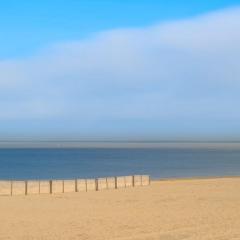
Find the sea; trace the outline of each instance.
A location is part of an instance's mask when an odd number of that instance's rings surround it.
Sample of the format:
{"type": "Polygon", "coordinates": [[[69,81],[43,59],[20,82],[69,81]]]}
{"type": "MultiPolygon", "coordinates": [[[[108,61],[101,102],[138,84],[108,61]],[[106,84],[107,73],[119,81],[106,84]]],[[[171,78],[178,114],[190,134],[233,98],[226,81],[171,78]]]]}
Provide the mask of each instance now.
{"type": "Polygon", "coordinates": [[[31,149],[0,149],[0,179],[5,180],[43,179],[62,179],[85,178],[90,178],[139,174],[148,174],[154,179],[182,178],[195,177],[240,176],[240,149],[202,149],[186,148],[182,149],[176,148],[115,148],[79,148],[31,149]]]}

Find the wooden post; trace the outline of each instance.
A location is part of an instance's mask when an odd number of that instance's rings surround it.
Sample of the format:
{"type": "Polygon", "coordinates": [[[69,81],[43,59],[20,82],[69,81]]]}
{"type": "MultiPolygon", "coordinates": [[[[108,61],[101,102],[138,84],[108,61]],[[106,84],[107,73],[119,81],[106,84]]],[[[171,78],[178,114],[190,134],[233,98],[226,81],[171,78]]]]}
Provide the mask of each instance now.
{"type": "Polygon", "coordinates": [[[95,190],[98,191],[98,179],[96,177],[95,182],[95,190]]]}
{"type": "Polygon", "coordinates": [[[50,190],[50,194],[52,194],[52,180],[49,181],[50,190]]]}
{"type": "Polygon", "coordinates": [[[40,180],[39,181],[39,190],[38,188],[39,191],[38,191],[40,195],[40,180]]]}
{"type": "Polygon", "coordinates": [[[11,181],[11,188],[10,191],[12,197],[13,194],[13,181],[11,181]]]}
{"type": "Polygon", "coordinates": [[[62,192],[63,194],[65,190],[64,181],[65,180],[62,180],[62,192]]]}
{"type": "Polygon", "coordinates": [[[86,193],[87,191],[87,179],[85,179],[85,183],[86,193]]]}
{"type": "Polygon", "coordinates": [[[108,180],[106,176],[106,189],[108,189],[108,180]]]}
{"type": "Polygon", "coordinates": [[[117,177],[113,177],[115,178],[115,189],[117,189],[117,177]]]}
{"type": "Polygon", "coordinates": [[[149,179],[149,183],[148,181],[149,184],[148,185],[152,184],[151,183],[150,174],[148,177],[149,179]]]}
{"type": "Polygon", "coordinates": [[[29,194],[28,193],[28,181],[25,181],[25,195],[29,194]]]}
{"type": "Polygon", "coordinates": [[[132,179],[132,186],[135,187],[135,178],[133,174],[132,179]]]}
{"type": "Polygon", "coordinates": [[[75,192],[78,192],[78,183],[76,178],[75,181],[75,192]]]}

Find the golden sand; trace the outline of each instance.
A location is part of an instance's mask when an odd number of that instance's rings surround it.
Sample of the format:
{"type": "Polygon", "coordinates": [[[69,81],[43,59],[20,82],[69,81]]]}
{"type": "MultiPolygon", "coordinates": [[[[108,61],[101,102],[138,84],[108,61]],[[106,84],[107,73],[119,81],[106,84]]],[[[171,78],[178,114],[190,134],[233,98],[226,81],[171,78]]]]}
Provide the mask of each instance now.
{"type": "Polygon", "coordinates": [[[82,240],[87,239],[96,240],[100,239],[129,240],[207,240],[240,240],[240,178],[221,178],[215,179],[170,180],[152,182],[151,186],[111,190],[105,190],[97,192],[86,192],[52,195],[6,196],[0,197],[0,240],[12,239],[27,240],[37,239],[45,240],[78,239],[82,240]]]}

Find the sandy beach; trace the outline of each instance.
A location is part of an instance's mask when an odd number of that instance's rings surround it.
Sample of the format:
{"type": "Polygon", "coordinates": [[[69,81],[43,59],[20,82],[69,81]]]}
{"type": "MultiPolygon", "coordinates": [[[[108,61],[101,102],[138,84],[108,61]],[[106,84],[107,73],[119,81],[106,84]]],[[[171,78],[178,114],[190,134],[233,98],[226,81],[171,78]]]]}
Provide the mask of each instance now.
{"type": "Polygon", "coordinates": [[[0,239],[22,239],[26,240],[35,239],[83,239],[146,240],[154,239],[167,240],[206,240],[210,239],[219,240],[240,240],[240,178],[219,178],[217,179],[195,179],[154,181],[150,186],[113,190],[105,190],[98,192],[91,192],[69,193],[52,195],[6,196],[0,197],[0,239]]]}

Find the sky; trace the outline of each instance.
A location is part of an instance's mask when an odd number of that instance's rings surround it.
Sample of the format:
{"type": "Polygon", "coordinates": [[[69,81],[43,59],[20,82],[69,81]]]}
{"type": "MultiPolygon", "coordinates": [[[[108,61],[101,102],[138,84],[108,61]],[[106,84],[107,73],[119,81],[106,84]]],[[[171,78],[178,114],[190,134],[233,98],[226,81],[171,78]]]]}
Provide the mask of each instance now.
{"type": "Polygon", "coordinates": [[[72,0],[66,1],[60,0],[24,1],[11,0],[0,2],[0,140],[41,139],[120,140],[208,140],[231,141],[240,140],[240,44],[240,1],[228,0],[209,1],[177,0],[162,1],[146,0],[99,0],[83,1],[72,0]]]}

